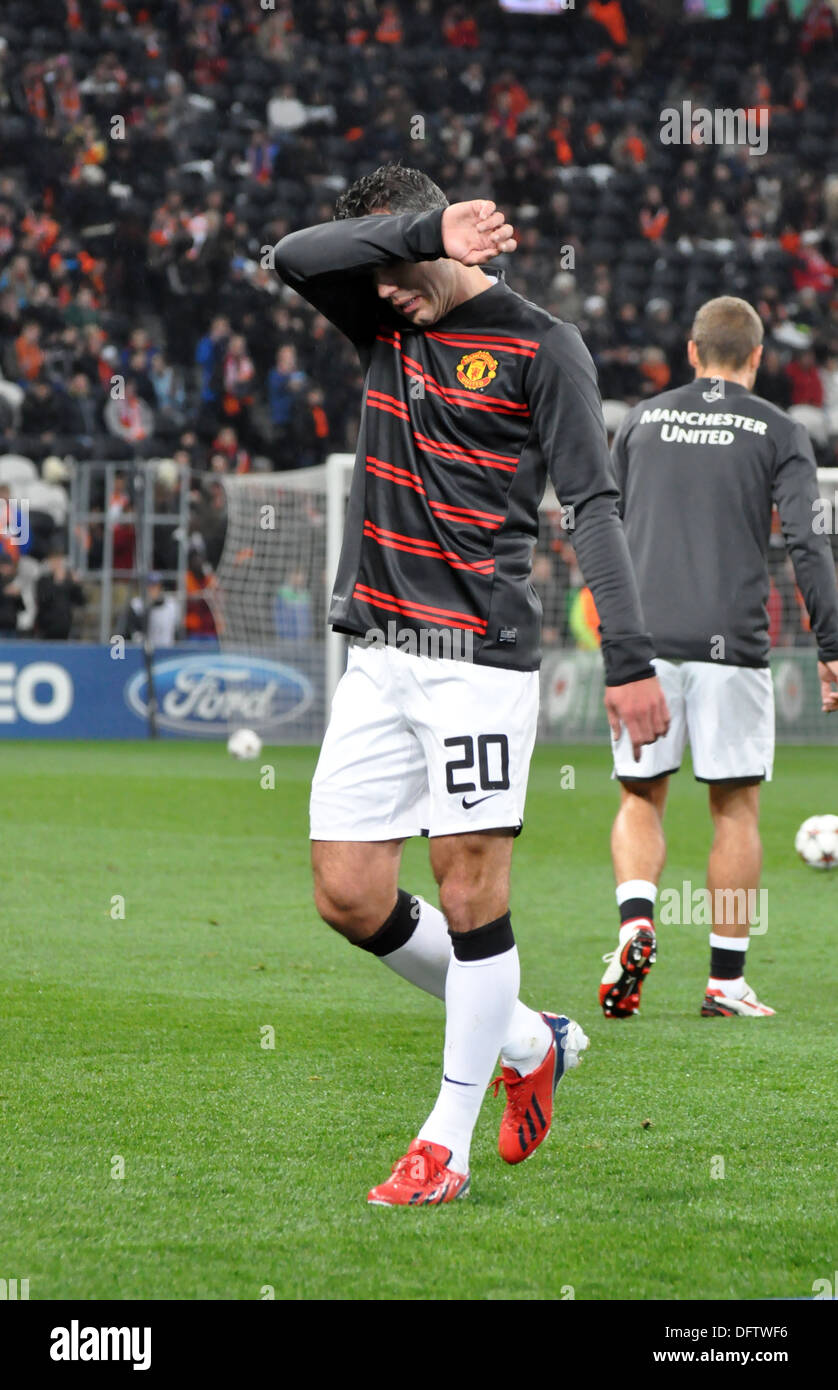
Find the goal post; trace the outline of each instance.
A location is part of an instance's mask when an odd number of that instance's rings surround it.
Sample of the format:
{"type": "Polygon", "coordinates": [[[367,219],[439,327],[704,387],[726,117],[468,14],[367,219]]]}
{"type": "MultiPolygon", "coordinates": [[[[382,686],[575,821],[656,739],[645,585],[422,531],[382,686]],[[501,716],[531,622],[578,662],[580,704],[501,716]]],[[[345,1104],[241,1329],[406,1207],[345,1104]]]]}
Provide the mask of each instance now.
{"type": "MultiPolygon", "coordinates": [[[[326,463],[326,507],[327,519],[326,542],[326,576],[327,592],[330,598],[335,584],[344,532],[346,508],[355,460],[353,455],[346,453],[336,453],[329,456],[326,463]]],[[[329,627],[326,636],[326,709],[330,707],[333,696],[344,669],[346,660],[346,638],[329,627]]]]}

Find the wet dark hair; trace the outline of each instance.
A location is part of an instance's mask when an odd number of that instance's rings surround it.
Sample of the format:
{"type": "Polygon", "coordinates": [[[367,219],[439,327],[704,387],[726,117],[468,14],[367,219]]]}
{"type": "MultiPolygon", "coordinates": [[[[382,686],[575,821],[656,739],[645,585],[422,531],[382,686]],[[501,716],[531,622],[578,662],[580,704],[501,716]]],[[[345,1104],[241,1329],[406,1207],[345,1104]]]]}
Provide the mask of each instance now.
{"type": "Polygon", "coordinates": [[[390,163],[379,167],[370,173],[362,176],[340,195],[336,203],[334,218],[340,220],[362,216],[386,208],[390,213],[419,212],[448,207],[448,200],[440,188],[422,171],[396,163],[390,163]]]}

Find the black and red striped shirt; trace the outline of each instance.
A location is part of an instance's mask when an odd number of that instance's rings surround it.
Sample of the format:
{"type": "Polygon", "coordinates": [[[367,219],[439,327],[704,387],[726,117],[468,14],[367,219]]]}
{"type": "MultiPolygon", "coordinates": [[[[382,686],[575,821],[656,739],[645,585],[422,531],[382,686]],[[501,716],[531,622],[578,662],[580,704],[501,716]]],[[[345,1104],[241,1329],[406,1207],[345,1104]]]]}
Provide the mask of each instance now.
{"type": "Polygon", "coordinates": [[[377,295],[370,272],[393,260],[421,261],[443,257],[441,209],[429,213],[369,216],[332,222],[288,235],[274,249],[278,274],[342,330],[358,347],[365,374],[363,411],[342,550],[329,618],[338,631],[364,636],[374,631],[430,628],[472,633],[473,658],[479,664],[524,670],[536,669],[540,662],[541,607],[530,579],[540,503],[549,474],[564,508],[572,508],[574,548],[600,617],[607,683],[618,684],[651,676],[652,642],[644,631],[637,590],[617,509],[618,492],[609,454],[594,366],[578,332],[512,291],[501,277],[430,326],[415,328],[377,295]]]}

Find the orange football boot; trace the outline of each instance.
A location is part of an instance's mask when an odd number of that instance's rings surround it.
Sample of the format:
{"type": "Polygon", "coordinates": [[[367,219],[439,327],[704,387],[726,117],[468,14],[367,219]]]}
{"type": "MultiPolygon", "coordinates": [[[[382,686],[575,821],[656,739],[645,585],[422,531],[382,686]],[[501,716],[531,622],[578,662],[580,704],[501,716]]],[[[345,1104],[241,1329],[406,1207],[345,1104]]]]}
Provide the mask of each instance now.
{"type": "Polygon", "coordinates": [[[581,1054],[590,1043],[579,1024],[565,1017],[543,1012],[542,1017],[553,1032],[553,1042],[543,1062],[531,1072],[521,1075],[513,1068],[503,1066],[501,1075],[492,1082],[496,1097],[502,1083],[506,1090],[506,1103],[501,1121],[498,1145],[499,1152],[507,1163],[516,1164],[529,1157],[550,1132],[554,1093],[559,1082],[565,1074],[579,1064],[581,1054]]]}
{"type": "Polygon", "coordinates": [[[458,1173],[447,1166],[452,1157],[451,1150],[437,1144],[417,1139],[411,1143],[407,1152],[393,1167],[390,1178],[370,1191],[367,1199],[370,1204],[386,1206],[406,1205],[410,1206],[442,1204],[467,1195],[471,1175],[458,1173]]]}

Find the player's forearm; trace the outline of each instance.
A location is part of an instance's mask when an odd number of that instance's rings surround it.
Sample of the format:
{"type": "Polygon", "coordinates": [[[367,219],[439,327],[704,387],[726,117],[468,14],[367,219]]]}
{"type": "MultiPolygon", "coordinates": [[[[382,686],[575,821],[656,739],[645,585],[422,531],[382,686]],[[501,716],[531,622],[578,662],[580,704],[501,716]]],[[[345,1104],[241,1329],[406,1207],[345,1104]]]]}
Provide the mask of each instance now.
{"type": "Polygon", "coordinates": [[[590,499],[579,516],[572,539],[583,576],[592,593],[600,621],[606,685],[619,685],[655,675],[651,662],[655,652],[651,637],[645,630],[641,605],[625,537],[613,497],[605,495],[590,499]]]}
{"type": "Polygon", "coordinates": [[[313,277],[337,272],[362,273],[394,260],[420,261],[435,259],[444,255],[441,227],[443,208],[429,212],[369,216],[339,220],[291,233],[282,239],[275,248],[275,267],[282,278],[291,285],[300,284],[313,277]]]}
{"type": "Polygon", "coordinates": [[[636,582],[618,510],[618,492],[608,447],[594,365],[578,331],[573,325],[557,324],[542,344],[529,373],[529,401],[549,473],[562,505],[572,509],[574,525],[572,540],[586,584],[590,587],[600,620],[607,685],[618,685],[654,676],[651,660],[655,653],[650,635],[646,633],[636,582]]]}

